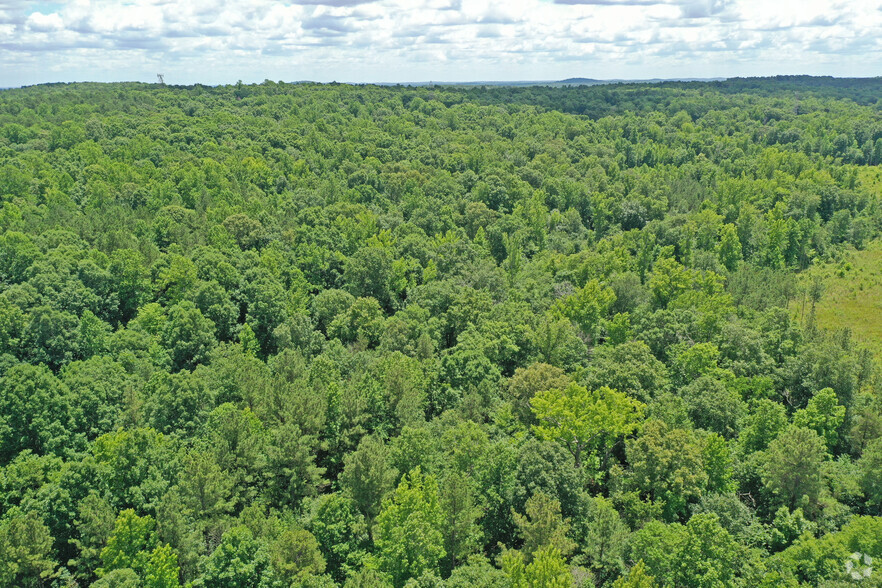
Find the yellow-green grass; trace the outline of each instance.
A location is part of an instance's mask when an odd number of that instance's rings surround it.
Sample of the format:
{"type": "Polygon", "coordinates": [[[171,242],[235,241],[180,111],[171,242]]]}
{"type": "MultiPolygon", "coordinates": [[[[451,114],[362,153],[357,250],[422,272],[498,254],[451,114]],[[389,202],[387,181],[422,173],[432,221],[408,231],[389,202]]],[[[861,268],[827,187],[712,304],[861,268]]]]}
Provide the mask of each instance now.
{"type": "Polygon", "coordinates": [[[860,168],[858,174],[858,178],[861,186],[872,191],[878,196],[882,193],[882,166],[869,166],[860,168]]]}
{"type": "MultiPolygon", "coordinates": [[[[862,251],[852,250],[846,253],[839,262],[820,265],[805,272],[800,277],[805,295],[798,298],[791,307],[796,318],[800,320],[807,320],[811,303],[808,295],[813,281],[819,276],[824,286],[823,293],[816,307],[815,314],[818,327],[829,329],[849,328],[855,340],[872,351],[878,361],[882,364],[882,239],[871,243],[862,251]]],[[[877,198],[882,197],[882,166],[860,167],[858,174],[859,188],[870,191],[877,198]]]]}
{"type": "MultiPolygon", "coordinates": [[[[855,340],[873,351],[877,360],[882,360],[882,241],[874,241],[861,251],[850,251],[837,263],[824,264],[804,272],[801,278],[804,288],[807,292],[816,276],[820,277],[825,288],[815,311],[817,325],[822,328],[832,329],[849,328],[855,340]]],[[[792,307],[794,313],[798,318],[807,319],[811,302],[807,293],[804,300],[801,296],[792,307]]]]}

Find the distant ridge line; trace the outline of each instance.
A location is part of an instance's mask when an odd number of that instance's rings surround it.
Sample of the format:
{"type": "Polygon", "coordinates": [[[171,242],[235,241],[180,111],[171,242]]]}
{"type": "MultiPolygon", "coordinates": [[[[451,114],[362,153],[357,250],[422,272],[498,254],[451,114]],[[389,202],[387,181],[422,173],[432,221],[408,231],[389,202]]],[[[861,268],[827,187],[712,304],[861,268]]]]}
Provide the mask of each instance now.
{"type": "MultiPolygon", "coordinates": [[[[305,79],[279,82],[292,85],[337,85],[360,86],[401,87],[530,87],[538,86],[555,87],[644,84],[651,85],[676,84],[713,84],[777,82],[782,83],[799,83],[822,86],[858,83],[882,84],[882,76],[845,77],[801,75],[775,75],[773,76],[743,76],[699,78],[693,77],[630,79],[625,78],[605,79],[574,77],[558,80],[468,81],[410,81],[388,82],[377,81],[365,82],[320,82],[305,79]]],[[[105,82],[82,80],[84,81],[68,81],[46,82],[16,86],[0,87],[0,91],[12,90],[36,87],[59,87],[95,84],[99,85],[128,84],[152,86],[159,86],[156,81],[148,82],[136,80],[105,82]]],[[[234,83],[209,84],[195,82],[186,84],[169,84],[161,86],[170,89],[178,88],[235,86],[234,83]]],[[[246,84],[246,86],[258,86],[271,80],[246,84]]]]}
{"type": "MultiPolygon", "coordinates": [[[[583,85],[587,86],[617,84],[677,82],[715,82],[724,81],[731,78],[722,77],[704,78],[663,78],[641,79],[600,79],[576,77],[559,80],[482,81],[434,81],[412,82],[378,82],[374,85],[387,86],[524,86],[568,86],[583,85]]],[[[364,85],[371,85],[371,83],[364,83],[364,85]]]]}

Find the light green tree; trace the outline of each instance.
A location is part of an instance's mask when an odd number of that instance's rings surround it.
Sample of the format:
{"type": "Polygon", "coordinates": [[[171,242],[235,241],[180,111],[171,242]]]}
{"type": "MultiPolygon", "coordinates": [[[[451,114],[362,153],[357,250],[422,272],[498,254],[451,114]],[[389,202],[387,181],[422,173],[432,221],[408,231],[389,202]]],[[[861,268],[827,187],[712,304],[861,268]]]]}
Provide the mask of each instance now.
{"type": "Polygon", "coordinates": [[[717,250],[720,262],[728,271],[734,271],[742,257],[742,248],[735,225],[731,224],[726,224],[721,226],[720,231],[720,241],[717,250]]]}
{"type": "Polygon", "coordinates": [[[535,394],[544,390],[565,388],[571,381],[563,369],[544,363],[534,363],[528,367],[516,369],[505,389],[506,397],[512,404],[514,412],[524,424],[535,424],[535,417],[531,409],[530,403],[535,394]]]}
{"type": "Polygon", "coordinates": [[[613,583],[613,588],[654,588],[657,586],[654,580],[654,577],[648,574],[644,562],[640,559],[635,565],[631,567],[628,573],[616,579],[613,583]]]}
{"type": "Polygon", "coordinates": [[[643,418],[644,404],[606,386],[591,390],[572,382],[566,389],[553,389],[536,394],[531,403],[535,415],[540,424],[532,428],[539,438],[559,441],[573,456],[576,467],[581,467],[585,452],[606,451],[621,437],[632,434],[638,429],[643,418]]]}
{"type": "Polygon", "coordinates": [[[408,579],[420,577],[424,572],[437,572],[440,560],[445,556],[443,528],[445,523],[443,510],[440,503],[436,479],[431,476],[423,476],[419,466],[404,476],[394,493],[384,503],[382,511],[376,521],[375,540],[379,569],[390,575],[396,587],[401,587],[408,579]]]}
{"type": "Polygon", "coordinates": [[[645,563],[647,573],[663,586],[682,586],[709,587],[734,585],[746,558],[744,550],[719,523],[718,516],[710,513],[701,513],[693,516],[685,526],[678,523],[668,524],[653,520],[634,534],[631,543],[631,555],[634,559],[645,563]]]}
{"type": "Polygon", "coordinates": [[[740,449],[745,455],[764,450],[787,426],[787,416],[786,409],[781,404],[768,399],[761,399],[755,403],[752,410],[741,423],[741,429],[739,433],[738,442],[740,449]]]}
{"type": "Polygon", "coordinates": [[[793,417],[793,425],[813,430],[824,438],[828,451],[833,451],[839,440],[839,429],[845,420],[846,407],[839,404],[838,399],[832,388],[827,387],[820,390],[809,400],[805,408],[796,411],[793,417]]]}
{"type": "Polygon", "coordinates": [[[649,287],[652,293],[654,302],[660,307],[664,308],[681,294],[692,287],[693,279],[692,272],[672,258],[666,258],[656,261],[649,279],[649,287]]]}
{"type": "Polygon", "coordinates": [[[178,484],[182,501],[185,506],[195,517],[199,521],[201,527],[209,528],[228,513],[234,505],[232,498],[233,488],[236,479],[227,471],[222,470],[213,457],[206,451],[195,449],[188,453],[183,460],[183,473],[178,484]]]}
{"type": "Polygon", "coordinates": [[[603,584],[621,573],[625,565],[624,554],[630,531],[613,505],[612,501],[602,496],[597,496],[590,499],[582,531],[578,542],[581,553],[579,557],[594,574],[598,584],[603,584]]]}
{"type": "Polygon", "coordinates": [[[501,557],[501,566],[503,571],[510,579],[512,588],[570,588],[573,584],[573,578],[569,568],[560,552],[552,545],[546,545],[534,553],[532,560],[528,564],[523,553],[516,550],[506,550],[501,557]]]}
{"type": "Polygon", "coordinates": [[[593,339],[601,320],[606,315],[616,298],[612,289],[603,286],[596,280],[590,280],[584,286],[568,297],[557,302],[554,307],[556,313],[569,319],[579,326],[585,335],[593,339]]]}
{"type": "Polygon", "coordinates": [[[269,566],[269,559],[265,551],[261,549],[261,544],[246,526],[236,526],[224,533],[221,542],[204,562],[202,576],[193,583],[194,588],[250,588],[259,586],[269,566]]]}
{"type": "Polygon", "coordinates": [[[665,519],[671,520],[683,513],[688,503],[700,497],[707,486],[708,476],[704,466],[704,446],[691,431],[673,428],[661,421],[654,419],[646,422],[640,436],[627,442],[626,453],[631,468],[632,480],[641,493],[653,502],[663,503],[665,519]]]}
{"type": "Polygon", "coordinates": [[[78,504],[78,515],[75,522],[78,537],[71,540],[71,544],[75,546],[79,552],[77,558],[71,562],[76,569],[77,577],[86,581],[94,579],[94,571],[100,563],[100,555],[104,545],[113,532],[115,525],[115,510],[93,490],[78,504]]]}
{"type": "Polygon", "coordinates": [[[307,530],[299,529],[289,529],[281,533],[269,546],[269,552],[270,564],[277,577],[282,579],[290,584],[308,576],[322,574],[325,570],[326,562],[319,549],[319,545],[314,535],[307,530]]]}
{"type": "Polygon", "coordinates": [[[357,510],[351,498],[338,492],[320,496],[308,502],[307,514],[305,522],[308,530],[315,536],[327,565],[327,570],[337,581],[342,583],[344,579],[363,567],[369,545],[368,531],[364,518],[357,510]]]}
{"type": "Polygon", "coordinates": [[[215,325],[211,320],[204,317],[199,309],[190,301],[184,301],[171,308],[162,333],[162,340],[165,347],[169,352],[175,369],[191,369],[208,358],[208,354],[215,344],[215,325]]]}
{"type": "Polygon", "coordinates": [[[860,481],[862,490],[867,498],[868,504],[875,507],[879,515],[882,515],[882,436],[869,443],[865,450],[858,463],[860,469],[861,475],[860,481]]]}
{"type": "Polygon", "coordinates": [[[167,544],[160,544],[156,532],[156,521],[150,516],[138,517],[131,508],[121,512],[117,519],[113,534],[108,539],[107,544],[100,554],[103,565],[98,571],[98,575],[103,576],[113,571],[128,568],[133,570],[141,579],[142,585],[149,588],[170,588],[179,586],[179,569],[176,555],[167,544]]]}

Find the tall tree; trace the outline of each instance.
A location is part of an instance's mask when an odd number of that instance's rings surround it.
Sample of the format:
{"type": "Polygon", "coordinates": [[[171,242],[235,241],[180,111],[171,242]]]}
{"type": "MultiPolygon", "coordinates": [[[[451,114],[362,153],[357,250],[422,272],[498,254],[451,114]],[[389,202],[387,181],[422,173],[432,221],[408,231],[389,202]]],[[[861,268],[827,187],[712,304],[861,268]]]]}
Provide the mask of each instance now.
{"type": "Polygon", "coordinates": [[[170,588],[179,586],[177,556],[173,553],[168,545],[160,544],[155,530],[156,526],[155,520],[150,516],[138,517],[133,510],[129,509],[120,513],[113,532],[101,554],[103,565],[98,571],[99,576],[103,576],[115,570],[128,568],[133,570],[139,577],[144,586],[151,588],[170,588]]]}
{"type": "Polygon", "coordinates": [[[544,547],[552,546],[558,554],[565,557],[572,553],[577,544],[569,538],[570,523],[561,516],[561,509],[559,501],[542,492],[538,492],[526,501],[524,516],[514,512],[514,520],[524,540],[522,552],[527,563],[532,561],[535,553],[544,547]]]}
{"type": "Polygon", "coordinates": [[[762,480],[766,488],[773,496],[775,501],[793,509],[805,502],[805,506],[815,506],[822,488],[822,464],[825,458],[826,450],[824,439],[813,430],[795,426],[791,426],[769,445],[761,471],[762,480]]]}
{"type": "Polygon", "coordinates": [[[572,382],[564,389],[553,389],[536,394],[531,403],[535,416],[540,424],[533,427],[539,437],[558,441],[566,447],[573,456],[576,467],[581,467],[586,452],[607,451],[622,437],[633,433],[639,428],[644,412],[644,404],[605,386],[592,391],[572,382]]]}
{"type": "Polygon", "coordinates": [[[474,480],[459,471],[451,471],[442,481],[440,491],[440,502],[443,513],[443,524],[442,529],[446,554],[443,567],[446,574],[450,573],[470,555],[478,551],[480,544],[481,532],[477,522],[482,513],[475,499],[474,480]]]}
{"type": "Polygon", "coordinates": [[[426,572],[437,572],[440,562],[445,555],[443,527],[444,515],[438,496],[437,482],[433,476],[426,476],[417,468],[404,476],[396,490],[384,504],[377,521],[375,540],[379,568],[390,575],[396,588],[401,587],[409,578],[417,578],[426,572]]]}
{"type": "Polygon", "coordinates": [[[379,513],[383,498],[394,488],[397,472],[390,464],[389,450],[380,438],[373,436],[364,436],[360,442],[357,449],[345,457],[345,466],[340,478],[341,484],[347,494],[352,497],[358,509],[365,517],[370,526],[379,513]]]}
{"type": "Polygon", "coordinates": [[[38,514],[32,511],[26,513],[14,508],[0,522],[0,586],[20,586],[24,588],[39,587],[52,577],[57,565],[52,559],[52,537],[49,530],[38,514]]]}

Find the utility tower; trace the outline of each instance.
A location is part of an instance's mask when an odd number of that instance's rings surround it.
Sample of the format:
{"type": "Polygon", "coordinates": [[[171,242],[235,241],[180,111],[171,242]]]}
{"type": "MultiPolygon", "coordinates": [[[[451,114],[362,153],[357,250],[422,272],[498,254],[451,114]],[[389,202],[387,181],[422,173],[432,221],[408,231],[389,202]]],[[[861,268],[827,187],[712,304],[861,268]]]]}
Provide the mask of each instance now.
{"type": "Polygon", "coordinates": [[[157,78],[158,82],[159,85],[164,86],[164,79],[163,74],[159,73],[161,74],[157,74],[157,78]]]}

